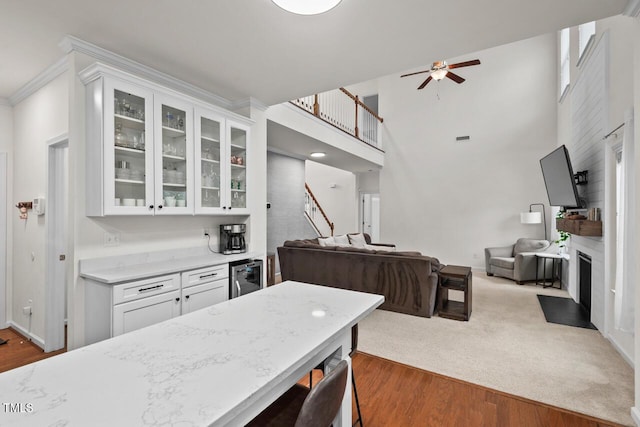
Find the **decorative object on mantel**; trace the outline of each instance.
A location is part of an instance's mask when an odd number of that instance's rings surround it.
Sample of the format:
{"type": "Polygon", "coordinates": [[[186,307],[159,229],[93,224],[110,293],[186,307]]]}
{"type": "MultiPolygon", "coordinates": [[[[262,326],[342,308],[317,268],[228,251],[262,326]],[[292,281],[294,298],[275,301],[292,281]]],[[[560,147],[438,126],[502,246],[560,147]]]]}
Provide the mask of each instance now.
{"type": "Polygon", "coordinates": [[[574,235],[585,236],[598,237],[602,236],[602,221],[590,221],[586,219],[579,219],[557,218],[556,221],[556,227],[558,231],[565,231],[574,235]]]}
{"type": "MultiPolygon", "coordinates": [[[[559,253],[563,253],[566,249],[566,241],[570,238],[571,234],[569,232],[562,230],[559,229],[555,231],[557,231],[559,236],[557,240],[553,242],[558,245],[559,251],[559,253]]],[[[564,215],[563,211],[559,211],[556,216],[557,219],[563,219],[564,215]]]]}
{"type": "Polygon", "coordinates": [[[542,222],[544,225],[544,239],[547,239],[547,226],[546,221],[545,208],[544,204],[540,203],[535,203],[530,205],[528,212],[521,212],[520,219],[522,224],[539,224],[542,222]],[[541,212],[533,212],[532,209],[533,206],[542,206],[541,212]]]}

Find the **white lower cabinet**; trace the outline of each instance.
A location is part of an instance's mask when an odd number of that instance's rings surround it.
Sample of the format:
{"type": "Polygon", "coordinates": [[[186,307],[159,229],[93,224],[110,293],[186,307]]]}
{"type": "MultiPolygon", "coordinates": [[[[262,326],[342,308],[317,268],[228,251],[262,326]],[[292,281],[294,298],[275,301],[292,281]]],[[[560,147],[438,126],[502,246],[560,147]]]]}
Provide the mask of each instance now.
{"type": "Polygon", "coordinates": [[[115,305],[113,309],[113,336],[120,335],[129,332],[167,320],[180,315],[181,304],[180,291],[173,291],[171,292],[121,304],[115,305]]]}
{"type": "Polygon", "coordinates": [[[182,273],[182,315],[228,300],[229,296],[229,285],[228,278],[229,268],[227,264],[205,268],[182,273]]]}
{"type": "Polygon", "coordinates": [[[113,285],[87,280],[85,291],[85,344],[89,344],[139,329],[148,326],[228,300],[229,296],[228,273],[228,263],[210,267],[113,285]]]}
{"type": "Polygon", "coordinates": [[[182,290],[182,314],[185,314],[214,305],[215,304],[228,300],[229,288],[228,280],[226,279],[192,287],[182,290]]]}

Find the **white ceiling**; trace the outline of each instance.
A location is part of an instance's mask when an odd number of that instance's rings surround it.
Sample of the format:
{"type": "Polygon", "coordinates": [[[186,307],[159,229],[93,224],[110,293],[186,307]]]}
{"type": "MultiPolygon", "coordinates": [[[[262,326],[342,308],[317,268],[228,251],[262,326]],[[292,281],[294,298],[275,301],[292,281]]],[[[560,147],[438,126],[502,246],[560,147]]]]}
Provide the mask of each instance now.
{"type": "Polygon", "coordinates": [[[0,0],[0,98],[7,98],[63,55],[57,44],[68,34],[149,66],[233,101],[252,97],[270,106],[297,97],[356,83],[426,65],[437,59],[453,57],[621,13],[628,0],[451,0],[443,2],[420,0],[344,0],[330,12],[316,16],[297,16],[284,11],[268,0],[219,0],[197,1],[171,0],[0,0]]]}

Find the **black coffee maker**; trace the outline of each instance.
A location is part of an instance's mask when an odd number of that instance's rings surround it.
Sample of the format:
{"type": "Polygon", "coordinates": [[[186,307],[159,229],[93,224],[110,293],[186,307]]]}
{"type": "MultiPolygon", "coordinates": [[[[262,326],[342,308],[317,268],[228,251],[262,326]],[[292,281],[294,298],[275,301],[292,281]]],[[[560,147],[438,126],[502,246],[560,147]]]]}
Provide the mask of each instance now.
{"type": "Polygon", "coordinates": [[[246,252],[246,245],[244,236],[246,229],[246,224],[224,224],[220,226],[220,253],[225,254],[233,254],[246,252]]]}

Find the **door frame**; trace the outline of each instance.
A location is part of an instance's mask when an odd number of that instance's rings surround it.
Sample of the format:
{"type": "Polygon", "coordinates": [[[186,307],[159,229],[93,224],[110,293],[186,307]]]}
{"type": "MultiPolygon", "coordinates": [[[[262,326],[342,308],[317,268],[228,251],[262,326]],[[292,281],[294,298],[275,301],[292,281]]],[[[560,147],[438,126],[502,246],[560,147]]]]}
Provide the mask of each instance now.
{"type": "Polygon", "coordinates": [[[64,212],[69,208],[66,202],[68,195],[68,185],[63,187],[64,179],[64,172],[68,173],[68,151],[65,162],[63,150],[68,150],[69,142],[67,133],[47,141],[47,181],[45,222],[46,238],[45,291],[45,324],[44,351],[49,352],[64,348],[65,344],[65,300],[68,288],[66,268],[66,262],[61,265],[59,245],[55,243],[62,239],[65,248],[67,244],[67,216],[64,212]]]}
{"type": "Polygon", "coordinates": [[[7,290],[7,262],[8,228],[9,230],[7,213],[8,205],[7,201],[8,193],[8,155],[4,152],[0,152],[0,294],[2,303],[0,305],[0,327],[3,328],[7,327],[7,309],[9,301],[7,290]]]}

